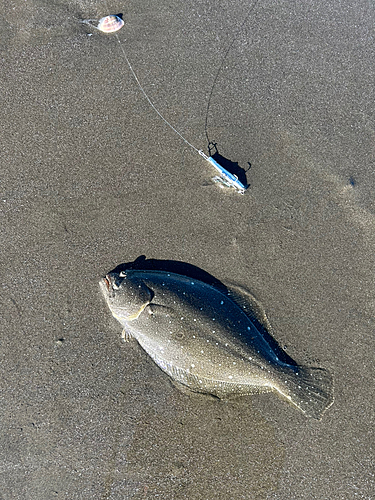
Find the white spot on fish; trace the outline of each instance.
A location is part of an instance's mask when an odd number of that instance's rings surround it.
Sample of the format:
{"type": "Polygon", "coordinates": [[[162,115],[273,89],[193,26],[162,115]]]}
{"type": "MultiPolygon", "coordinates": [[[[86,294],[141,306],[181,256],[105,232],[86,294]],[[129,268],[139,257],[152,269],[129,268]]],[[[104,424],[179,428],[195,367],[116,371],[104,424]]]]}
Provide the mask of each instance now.
{"type": "Polygon", "coordinates": [[[233,376],[229,375],[228,377],[229,379],[233,379],[233,376]]]}

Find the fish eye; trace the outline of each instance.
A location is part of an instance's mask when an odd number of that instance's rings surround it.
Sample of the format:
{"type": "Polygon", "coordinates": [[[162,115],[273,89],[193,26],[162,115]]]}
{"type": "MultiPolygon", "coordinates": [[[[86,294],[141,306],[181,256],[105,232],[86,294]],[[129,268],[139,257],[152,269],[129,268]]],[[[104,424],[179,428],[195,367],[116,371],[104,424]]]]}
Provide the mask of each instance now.
{"type": "Polygon", "coordinates": [[[125,276],[126,278],[126,271],[120,271],[119,276],[120,277],[124,278],[125,276]]]}

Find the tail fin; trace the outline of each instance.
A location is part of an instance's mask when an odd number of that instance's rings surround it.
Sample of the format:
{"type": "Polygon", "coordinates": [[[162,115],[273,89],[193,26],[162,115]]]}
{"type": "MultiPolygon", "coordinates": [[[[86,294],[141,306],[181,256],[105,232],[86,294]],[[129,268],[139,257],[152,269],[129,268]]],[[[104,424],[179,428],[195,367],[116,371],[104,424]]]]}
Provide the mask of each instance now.
{"type": "Polygon", "coordinates": [[[300,409],[307,416],[320,420],[324,412],[334,402],[333,389],[333,379],[331,374],[324,369],[299,366],[295,371],[289,370],[284,372],[282,379],[283,382],[277,390],[291,403],[300,409]]]}

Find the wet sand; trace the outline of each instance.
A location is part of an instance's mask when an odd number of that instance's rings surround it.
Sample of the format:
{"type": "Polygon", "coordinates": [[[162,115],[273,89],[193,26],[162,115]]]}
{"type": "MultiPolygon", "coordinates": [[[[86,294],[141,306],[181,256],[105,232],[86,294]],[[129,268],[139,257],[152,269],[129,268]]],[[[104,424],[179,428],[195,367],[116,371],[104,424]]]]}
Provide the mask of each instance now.
{"type": "Polygon", "coordinates": [[[374,101],[374,8],[367,2],[334,2],[327,6],[317,2],[307,4],[259,2],[239,31],[251,8],[247,2],[231,0],[221,3],[146,1],[142,5],[111,2],[106,10],[100,1],[47,3],[37,0],[6,5],[0,27],[1,35],[1,267],[0,482],[0,499],[203,499],[368,499],[374,492],[373,460],[374,298],[374,101]],[[120,341],[121,329],[108,310],[99,290],[98,280],[112,268],[140,257],[191,264],[220,280],[237,283],[251,291],[267,311],[277,341],[297,363],[325,367],[335,376],[335,402],[320,421],[313,421],[270,393],[229,402],[181,393],[137,345],[120,341]],[[118,39],[154,104],[191,144],[207,152],[206,118],[208,139],[216,143],[219,153],[245,170],[250,187],[244,197],[211,184],[211,166],[167,127],[149,106],[126,65],[118,39]],[[125,26],[117,35],[104,35],[78,23],[81,18],[98,18],[111,12],[124,14],[125,26]]]}

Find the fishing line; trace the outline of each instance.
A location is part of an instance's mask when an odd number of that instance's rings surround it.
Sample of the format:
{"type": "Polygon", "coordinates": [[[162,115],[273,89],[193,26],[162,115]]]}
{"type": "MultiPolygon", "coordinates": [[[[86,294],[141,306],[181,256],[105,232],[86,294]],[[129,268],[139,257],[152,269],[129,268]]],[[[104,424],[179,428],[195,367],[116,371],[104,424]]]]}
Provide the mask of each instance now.
{"type": "Polygon", "coordinates": [[[187,144],[191,147],[197,152],[199,152],[198,148],[193,145],[174,127],[159,111],[155,106],[145,91],[132,67],[132,66],[126,55],[125,51],[122,45],[119,37],[116,32],[115,35],[119,44],[125,59],[132,74],[137,84],[150,105],[158,115],[177,135],[187,144]]]}
{"type": "Polygon", "coordinates": [[[239,27],[236,31],[230,44],[225,52],[218,70],[215,76],[209,97],[208,101],[207,106],[205,121],[205,134],[209,145],[211,142],[208,135],[208,118],[210,107],[211,101],[216,83],[225,61],[232,47],[235,43],[237,39],[238,34],[242,31],[242,29],[246,23],[252,12],[255,8],[259,1],[260,0],[255,0],[255,1],[245,18],[239,27]]]}
{"type": "MultiPolygon", "coordinates": [[[[189,146],[197,152],[213,166],[217,169],[220,175],[213,178],[213,180],[222,184],[228,187],[234,187],[239,193],[243,194],[247,188],[243,183],[239,181],[238,177],[227,170],[211,157],[206,155],[203,151],[197,148],[186,139],[162,114],[156,107],[149,97],[139,80],[126,54],[125,50],[117,33],[115,31],[115,35],[127,64],[140,90],[150,105],[157,114],[164,122],[168,126],[189,146]]],[[[205,133],[208,143],[208,147],[210,146],[210,142],[208,134],[208,118],[212,96],[213,96],[214,89],[225,60],[227,57],[230,50],[234,44],[238,36],[258,2],[260,0],[256,0],[243,21],[237,30],[222,59],[218,70],[215,76],[208,100],[205,121],[205,133]]],[[[116,16],[108,16],[111,17],[118,17],[116,16]]]]}

